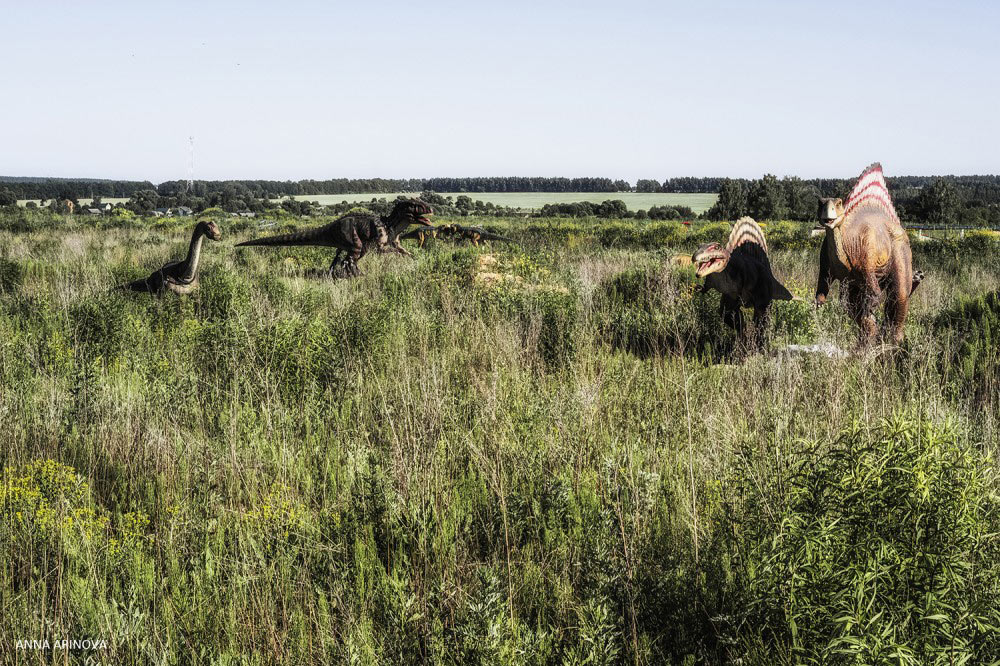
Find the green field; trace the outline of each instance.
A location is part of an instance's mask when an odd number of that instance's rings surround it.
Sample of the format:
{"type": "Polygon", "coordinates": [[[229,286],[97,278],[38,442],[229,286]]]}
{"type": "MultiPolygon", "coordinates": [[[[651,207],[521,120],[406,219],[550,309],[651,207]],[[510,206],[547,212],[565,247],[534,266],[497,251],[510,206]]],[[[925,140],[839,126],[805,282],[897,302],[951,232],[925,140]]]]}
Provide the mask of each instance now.
{"type": "MultiPolygon", "coordinates": [[[[205,244],[200,289],[189,297],[154,297],[111,290],[188,251],[189,220],[91,220],[20,210],[0,216],[0,664],[294,664],[610,665],[989,664],[1000,652],[1000,483],[995,467],[1000,421],[997,297],[1000,239],[990,233],[914,245],[915,263],[928,275],[913,298],[905,348],[853,351],[857,331],[836,296],[821,310],[813,307],[818,245],[805,224],[767,224],[775,275],[801,300],[774,304],[768,348],[751,354],[720,321],[718,293],[703,294],[691,268],[679,265],[699,244],[728,237],[725,223],[475,219],[519,242],[477,248],[433,240],[407,257],[372,252],[361,260],[362,278],[336,281],[322,277],[333,253],[327,248],[233,248],[234,243],[262,234],[257,221],[223,219],[223,240],[205,244]],[[83,653],[15,651],[13,640],[65,637],[106,640],[105,650],[83,653]],[[791,343],[847,351],[833,355],[794,352],[791,343]]],[[[282,220],[280,231],[327,222],[282,220]]]]}
{"type": "MultiPolygon", "coordinates": [[[[717,198],[717,194],[647,193],[605,193],[571,192],[569,193],[441,193],[444,196],[456,197],[464,194],[475,200],[480,200],[502,206],[526,209],[539,209],[546,204],[555,203],[591,202],[598,203],[611,199],[623,200],[629,210],[647,209],[653,206],[670,205],[681,205],[690,207],[695,213],[700,214],[712,206],[717,198]]],[[[353,203],[369,201],[373,198],[394,198],[400,195],[414,197],[415,193],[394,193],[388,194],[301,195],[294,198],[301,200],[314,201],[324,205],[346,202],[353,203]]]]}

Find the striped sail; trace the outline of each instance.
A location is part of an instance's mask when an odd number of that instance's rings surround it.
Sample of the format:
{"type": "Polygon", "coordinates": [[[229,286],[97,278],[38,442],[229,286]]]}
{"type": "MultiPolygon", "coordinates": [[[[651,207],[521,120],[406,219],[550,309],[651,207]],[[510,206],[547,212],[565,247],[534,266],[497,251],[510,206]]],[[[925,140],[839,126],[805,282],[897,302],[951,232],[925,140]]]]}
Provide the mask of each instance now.
{"type": "Polygon", "coordinates": [[[768,250],[766,242],[762,228],[751,217],[745,216],[736,221],[730,235],[727,245],[727,249],[731,251],[747,243],[752,243],[757,244],[766,254],[768,250]]]}
{"type": "Polygon", "coordinates": [[[853,210],[863,205],[876,205],[886,212],[897,226],[902,227],[896,212],[884,178],[881,163],[874,163],[863,172],[845,202],[845,216],[849,216],[853,210]]]}

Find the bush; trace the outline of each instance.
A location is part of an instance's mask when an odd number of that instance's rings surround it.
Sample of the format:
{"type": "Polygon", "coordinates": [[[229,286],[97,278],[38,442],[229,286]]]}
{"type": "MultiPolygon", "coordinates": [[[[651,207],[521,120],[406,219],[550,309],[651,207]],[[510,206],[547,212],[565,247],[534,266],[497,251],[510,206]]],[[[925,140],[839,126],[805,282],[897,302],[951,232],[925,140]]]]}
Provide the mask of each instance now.
{"type": "Polygon", "coordinates": [[[971,386],[975,395],[980,398],[995,397],[1000,387],[1000,350],[1000,290],[974,298],[965,299],[939,314],[934,321],[934,328],[940,338],[951,341],[952,353],[942,358],[942,370],[949,376],[958,381],[959,390],[971,386]]]}
{"type": "Polygon", "coordinates": [[[594,296],[594,305],[598,320],[598,334],[604,342],[642,356],[654,355],[670,352],[681,352],[698,356],[713,357],[730,352],[734,338],[717,313],[718,296],[694,296],[697,280],[692,271],[681,271],[671,274],[656,267],[631,269],[606,280],[599,285],[594,296]]]}
{"type": "Polygon", "coordinates": [[[1000,562],[996,535],[1000,529],[997,474],[978,452],[963,444],[952,431],[923,421],[898,418],[878,426],[854,426],[826,451],[798,456],[770,493],[760,492],[759,477],[747,473],[736,493],[745,498],[736,526],[747,612],[743,638],[768,654],[791,653],[795,663],[848,664],[988,664],[1000,651],[1000,562]]]}
{"type": "Polygon", "coordinates": [[[0,294],[16,292],[22,286],[24,275],[24,270],[18,262],[8,259],[0,258],[0,294]]]}

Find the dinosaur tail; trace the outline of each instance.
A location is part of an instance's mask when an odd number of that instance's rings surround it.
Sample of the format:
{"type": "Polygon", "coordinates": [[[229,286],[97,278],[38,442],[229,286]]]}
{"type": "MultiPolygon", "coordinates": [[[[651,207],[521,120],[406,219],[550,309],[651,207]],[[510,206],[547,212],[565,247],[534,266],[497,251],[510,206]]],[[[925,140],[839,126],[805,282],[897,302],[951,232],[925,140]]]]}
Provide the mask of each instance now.
{"type": "Polygon", "coordinates": [[[131,282],[119,285],[114,289],[117,291],[129,291],[134,292],[149,293],[151,290],[147,280],[149,278],[143,278],[131,282]]]}
{"type": "Polygon", "coordinates": [[[246,241],[236,244],[236,247],[247,246],[305,246],[316,245],[320,230],[309,230],[246,241]]]}
{"type": "Polygon", "coordinates": [[[785,300],[789,301],[794,300],[793,296],[777,279],[772,276],[771,278],[772,284],[772,298],[775,300],[785,300]]]}

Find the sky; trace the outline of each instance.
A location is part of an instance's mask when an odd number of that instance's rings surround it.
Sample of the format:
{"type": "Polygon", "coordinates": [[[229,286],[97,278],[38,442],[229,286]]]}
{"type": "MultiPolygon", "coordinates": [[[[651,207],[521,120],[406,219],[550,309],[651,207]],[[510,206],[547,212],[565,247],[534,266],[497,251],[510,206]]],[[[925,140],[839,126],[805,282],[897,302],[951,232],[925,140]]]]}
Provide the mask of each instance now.
{"type": "Polygon", "coordinates": [[[1000,3],[985,1],[674,1],[560,2],[547,0],[492,2],[420,0],[405,2],[254,2],[104,2],[0,0],[0,175],[86,177],[160,181],[188,178],[190,137],[194,136],[196,179],[419,178],[442,176],[596,176],[627,179],[696,176],[758,177],[763,174],[853,178],[872,161],[881,161],[888,176],[1000,173],[1000,3]]]}

